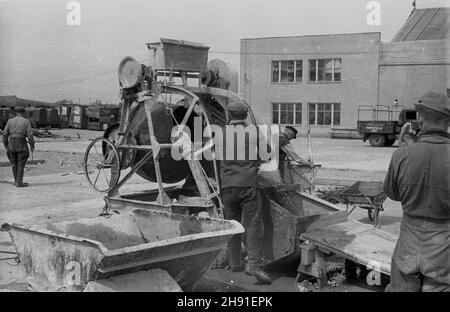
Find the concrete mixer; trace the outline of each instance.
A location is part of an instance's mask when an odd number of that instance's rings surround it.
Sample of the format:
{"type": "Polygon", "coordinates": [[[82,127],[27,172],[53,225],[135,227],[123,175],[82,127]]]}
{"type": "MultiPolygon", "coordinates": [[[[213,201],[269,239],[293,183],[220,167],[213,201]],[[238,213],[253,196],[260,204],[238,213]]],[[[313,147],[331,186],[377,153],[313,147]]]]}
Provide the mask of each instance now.
{"type": "MultiPolygon", "coordinates": [[[[219,193],[219,175],[216,160],[199,159],[195,156],[212,147],[203,135],[211,124],[224,126],[229,118],[226,107],[230,101],[239,100],[245,102],[237,93],[237,72],[233,72],[225,62],[217,59],[208,62],[208,47],[197,43],[162,38],[158,43],[146,43],[150,56],[149,65],[140,64],[134,57],[125,57],[119,65],[118,74],[121,91],[121,116],[120,123],[111,126],[105,131],[104,136],[91,142],[85,154],[84,165],[87,179],[95,190],[108,193],[105,199],[109,207],[127,204],[127,198],[119,195],[119,190],[135,173],[149,181],[158,183],[157,193],[139,194],[139,200],[160,207],[193,211],[207,210],[215,216],[221,216],[219,193]],[[190,159],[174,159],[171,154],[176,148],[192,152],[190,159]],[[176,183],[184,181],[182,188],[164,188],[163,183],[176,183]],[[178,129],[188,129],[190,138],[180,138],[186,131],[174,131],[174,126],[178,129]],[[201,137],[203,142],[193,142],[194,137],[201,137]]],[[[250,113],[249,118],[251,123],[255,123],[254,115],[250,113]]]]}
{"type": "MultiPolygon", "coordinates": [[[[207,151],[213,151],[209,129],[212,125],[225,126],[230,118],[227,109],[228,102],[239,100],[247,104],[238,94],[229,89],[237,86],[233,78],[237,76],[226,63],[220,60],[207,61],[209,47],[191,42],[162,39],[157,43],[147,44],[150,54],[150,66],[141,64],[131,57],[125,57],[120,63],[118,72],[122,102],[120,124],[111,126],[101,137],[91,142],[86,151],[84,161],[87,180],[98,191],[107,193],[105,199],[107,208],[116,210],[135,209],[167,210],[173,213],[188,214],[197,214],[203,211],[214,217],[223,218],[223,209],[220,199],[220,181],[216,157],[209,159],[199,157],[207,151]],[[158,184],[158,189],[128,194],[119,194],[119,189],[135,174],[158,184]],[[173,152],[181,149],[183,157],[176,159],[173,152]],[[176,186],[167,187],[166,183],[176,183],[176,186]],[[189,135],[178,129],[188,129],[189,135]]],[[[263,192],[264,198],[263,203],[265,236],[264,240],[265,256],[269,263],[296,260],[300,257],[300,234],[313,229],[345,221],[347,217],[346,211],[302,191],[300,185],[268,185],[263,192]]],[[[249,106],[248,123],[256,125],[256,120],[249,106]]]]}

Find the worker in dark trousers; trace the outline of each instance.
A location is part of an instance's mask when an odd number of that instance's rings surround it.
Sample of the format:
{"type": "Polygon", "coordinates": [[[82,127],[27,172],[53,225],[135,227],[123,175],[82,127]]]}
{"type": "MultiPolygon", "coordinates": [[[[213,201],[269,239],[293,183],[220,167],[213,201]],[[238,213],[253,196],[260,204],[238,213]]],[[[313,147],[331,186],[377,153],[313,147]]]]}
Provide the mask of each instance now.
{"type": "Polygon", "coordinates": [[[284,132],[279,135],[279,170],[282,181],[286,184],[285,177],[285,169],[287,162],[291,161],[295,161],[297,164],[312,168],[313,164],[309,161],[305,160],[301,157],[298,154],[291,143],[291,140],[296,138],[298,132],[295,128],[290,126],[286,126],[284,132]]]}
{"type": "MultiPolygon", "coordinates": [[[[260,163],[258,155],[251,148],[257,148],[258,138],[252,135],[246,134],[244,140],[238,138],[237,133],[227,132],[226,127],[224,128],[224,141],[223,159],[221,162],[221,191],[225,214],[225,219],[235,220],[241,223],[245,227],[244,239],[247,250],[247,264],[244,269],[241,260],[241,247],[242,235],[235,235],[231,238],[229,243],[230,257],[230,266],[232,271],[237,272],[243,271],[247,274],[255,277],[259,283],[270,284],[271,280],[267,273],[263,269],[263,224],[261,210],[261,198],[257,186],[257,175],[260,163]],[[234,155],[227,155],[227,149],[234,149],[234,155]],[[239,151],[245,153],[244,157],[238,157],[239,151]],[[256,154],[256,159],[251,156],[256,154]]],[[[231,121],[229,122],[228,129],[236,129],[247,126],[245,120],[247,118],[248,108],[244,103],[238,102],[228,104],[228,110],[231,116],[231,121]]]]}
{"type": "Polygon", "coordinates": [[[26,162],[29,157],[29,151],[27,143],[27,139],[32,152],[34,149],[34,141],[32,129],[30,122],[27,118],[24,117],[25,109],[22,107],[15,107],[16,116],[8,120],[3,132],[3,143],[7,151],[7,156],[11,163],[14,177],[14,185],[17,187],[24,187],[29,185],[23,182],[24,171],[26,162]]]}
{"type": "Polygon", "coordinates": [[[449,259],[450,247],[450,137],[447,130],[450,125],[450,106],[448,98],[444,94],[434,93],[427,93],[421,97],[416,107],[421,134],[418,142],[396,150],[393,154],[385,181],[384,189],[390,199],[401,202],[403,211],[399,238],[392,259],[389,291],[450,291],[450,263],[449,259]]]}

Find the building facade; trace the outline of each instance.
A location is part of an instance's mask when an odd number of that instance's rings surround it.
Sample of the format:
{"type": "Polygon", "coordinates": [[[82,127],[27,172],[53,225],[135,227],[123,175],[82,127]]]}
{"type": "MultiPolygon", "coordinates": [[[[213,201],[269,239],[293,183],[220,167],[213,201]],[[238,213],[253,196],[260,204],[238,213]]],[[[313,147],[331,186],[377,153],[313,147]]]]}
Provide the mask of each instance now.
{"type": "Polygon", "coordinates": [[[240,93],[251,106],[259,122],[265,124],[291,125],[299,129],[303,134],[309,127],[312,134],[319,136],[329,136],[331,132],[337,129],[355,129],[359,107],[383,105],[392,106],[396,99],[398,104],[410,107],[416,102],[419,96],[428,91],[445,92],[449,89],[450,65],[448,39],[381,42],[381,33],[358,33],[351,34],[323,35],[288,37],[242,39],[241,46],[240,93]]]}

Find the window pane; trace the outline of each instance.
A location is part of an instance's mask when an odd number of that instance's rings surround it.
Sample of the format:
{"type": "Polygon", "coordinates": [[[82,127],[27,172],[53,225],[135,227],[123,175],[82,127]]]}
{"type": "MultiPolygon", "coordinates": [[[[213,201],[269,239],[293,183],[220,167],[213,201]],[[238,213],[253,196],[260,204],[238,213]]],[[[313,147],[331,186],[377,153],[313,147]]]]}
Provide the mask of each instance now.
{"type": "Polygon", "coordinates": [[[278,107],[278,103],[273,103],[272,106],[272,115],[273,117],[272,122],[273,124],[277,124],[279,123],[278,116],[279,112],[278,107]]]}
{"type": "Polygon", "coordinates": [[[287,116],[287,122],[285,123],[290,124],[294,124],[294,112],[292,111],[288,111],[287,116]]]}
{"type": "Polygon", "coordinates": [[[340,103],[335,103],[333,104],[334,108],[334,112],[340,112],[340,107],[341,107],[340,103]]]}
{"type": "Polygon", "coordinates": [[[309,77],[309,81],[313,81],[314,83],[316,80],[316,70],[310,70],[309,77]]]}
{"type": "Polygon", "coordinates": [[[331,125],[331,111],[328,111],[324,113],[324,124],[327,125],[331,125]]]}
{"type": "Polygon", "coordinates": [[[301,82],[302,80],[302,66],[303,68],[302,60],[297,60],[296,63],[296,82],[301,82]]]}
{"type": "Polygon", "coordinates": [[[333,118],[333,125],[340,125],[340,112],[336,112],[335,110],[333,118]]]}
{"type": "Polygon", "coordinates": [[[318,72],[318,77],[317,81],[325,81],[325,69],[319,69],[318,72]]]}
{"type": "Polygon", "coordinates": [[[294,61],[282,61],[281,64],[281,82],[293,82],[294,80],[294,61]]]}
{"type": "Polygon", "coordinates": [[[336,68],[340,68],[341,66],[341,60],[340,58],[338,59],[334,59],[334,67],[336,68]]]}
{"type": "Polygon", "coordinates": [[[318,68],[320,69],[323,68],[321,69],[325,68],[325,65],[327,60],[323,59],[319,59],[318,61],[317,59],[318,64],[318,68]]]}
{"type": "Polygon", "coordinates": [[[340,72],[336,72],[336,71],[335,69],[334,77],[334,81],[341,81],[341,74],[340,72]]]}
{"type": "Polygon", "coordinates": [[[316,60],[309,60],[309,81],[311,81],[315,82],[316,80],[316,60]]]}
{"type": "Polygon", "coordinates": [[[280,118],[280,124],[286,124],[287,122],[287,115],[286,111],[281,111],[280,118]]]}
{"type": "Polygon", "coordinates": [[[334,59],[334,80],[332,81],[341,81],[341,59],[334,59]]]}
{"type": "Polygon", "coordinates": [[[334,81],[341,81],[341,69],[339,68],[335,68],[334,77],[334,81]]]}
{"type": "Polygon", "coordinates": [[[324,81],[332,81],[332,69],[325,69],[323,70],[324,72],[324,81]]]}
{"type": "Polygon", "coordinates": [[[331,112],[331,105],[333,104],[327,103],[322,105],[324,105],[324,110],[327,111],[331,112]]]}
{"type": "Polygon", "coordinates": [[[309,116],[309,123],[310,125],[314,125],[316,124],[315,121],[315,104],[310,103],[308,106],[309,116]]]}
{"type": "Polygon", "coordinates": [[[317,125],[323,125],[324,123],[324,112],[322,111],[318,111],[317,114],[317,125]]]}
{"type": "Polygon", "coordinates": [[[302,104],[300,103],[296,103],[295,106],[295,124],[302,124],[302,104]]]}
{"type": "Polygon", "coordinates": [[[272,61],[272,82],[279,82],[279,62],[277,61],[272,61]]]}

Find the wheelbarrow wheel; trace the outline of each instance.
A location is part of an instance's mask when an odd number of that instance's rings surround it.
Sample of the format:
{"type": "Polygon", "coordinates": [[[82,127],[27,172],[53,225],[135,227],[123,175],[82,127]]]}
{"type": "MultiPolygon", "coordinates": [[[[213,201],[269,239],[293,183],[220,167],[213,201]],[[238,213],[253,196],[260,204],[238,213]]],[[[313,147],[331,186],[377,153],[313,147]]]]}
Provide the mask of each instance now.
{"type": "Polygon", "coordinates": [[[370,221],[375,221],[377,217],[378,211],[374,211],[377,209],[373,208],[369,208],[367,209],[368,211],[368,217],[370,221]]]}
{"type": "Polygon", "coordinates": [[[84,157],[84,165],[85,175],[90,185],[98,192],[107,192],[117,185],[120,175],[120,158],[117,149],[111,141],[102,137],[100,137],[93,140],[87,147],[84,157]]]}

